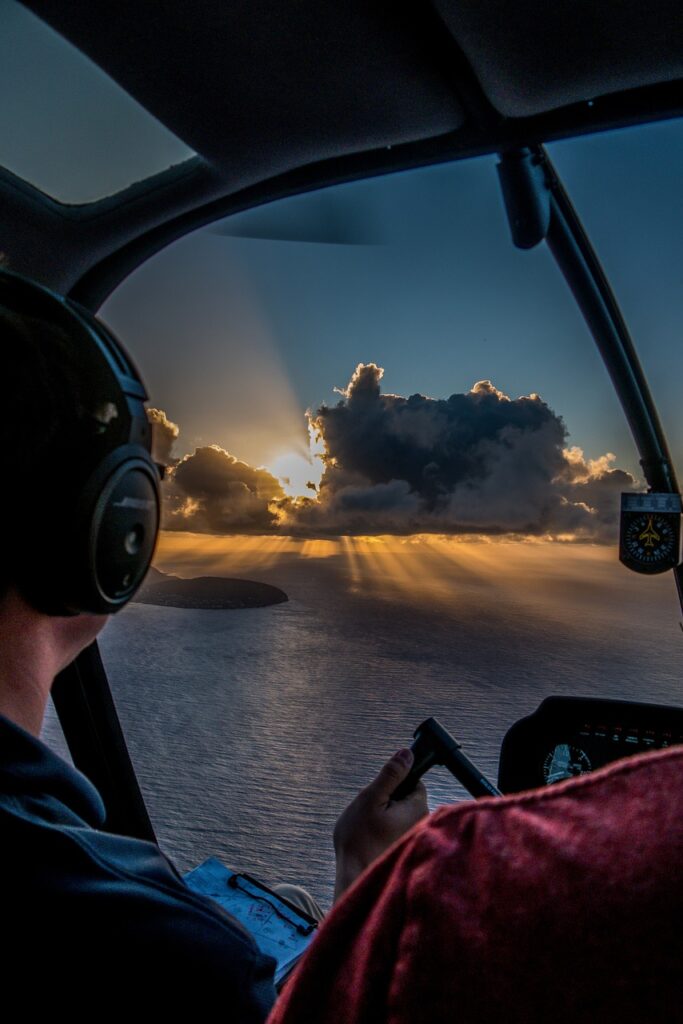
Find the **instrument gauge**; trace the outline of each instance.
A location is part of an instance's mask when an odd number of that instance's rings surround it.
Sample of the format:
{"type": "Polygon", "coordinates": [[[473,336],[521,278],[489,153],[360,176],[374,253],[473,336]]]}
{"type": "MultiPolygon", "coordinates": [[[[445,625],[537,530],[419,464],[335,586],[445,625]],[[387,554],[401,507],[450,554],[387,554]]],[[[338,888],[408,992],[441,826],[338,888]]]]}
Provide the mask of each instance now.
{"type": "Polygon", "coordinates": [[[584,774],[591,771],[592,765],[585,751],[575,746],[567,744],[557,744],[544,760],[543,773],[546,785],[555,783],[584,774]]]}
{"type": "Polygon", "coordinates": [[[627,493],[622,495],[620,530],[620,559],[626,566],[635,571],[648,574],[660,573],[675,567],[679,563],[680,550],[681,497],[677,494],[637,494],[627,493]]]}
{"type": "Polygon", "coordinates": [[[633,517],[624,527],[623,545],[626,555],[634,562],[638,563],[640,570],[654,572],[661,567],[668,569],[677,556],[676,535],[677,531],[669,516],[652,514],[642,514],[633,517]]]}

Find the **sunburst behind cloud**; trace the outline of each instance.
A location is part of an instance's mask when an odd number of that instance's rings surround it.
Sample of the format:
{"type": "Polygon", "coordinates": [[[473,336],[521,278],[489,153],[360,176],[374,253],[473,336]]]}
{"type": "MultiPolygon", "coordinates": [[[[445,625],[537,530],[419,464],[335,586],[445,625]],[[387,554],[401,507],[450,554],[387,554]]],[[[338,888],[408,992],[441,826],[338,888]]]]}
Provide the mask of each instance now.
{"type": "Polygon", "coordinates": [[[381,393],[382,368],[371,363],[358,365],[338,402],[308,415],[309,449],[284,448],[267,467],[256,468],[217,444],[200,446],[177,462],[168,475],[165,527],[218,534],[263,533],[310,537],[434,534],[507,536],[602,542],[614,540],[620,492],[633,489],[638,481],[615,465],[611,452],[590,460],[579,447],[566,447],[568,432],[563,420],[536,393],[512,399],[488,380],[477,381],[469,392],[437,400],[417,393],[408,397],[381,393]]]}

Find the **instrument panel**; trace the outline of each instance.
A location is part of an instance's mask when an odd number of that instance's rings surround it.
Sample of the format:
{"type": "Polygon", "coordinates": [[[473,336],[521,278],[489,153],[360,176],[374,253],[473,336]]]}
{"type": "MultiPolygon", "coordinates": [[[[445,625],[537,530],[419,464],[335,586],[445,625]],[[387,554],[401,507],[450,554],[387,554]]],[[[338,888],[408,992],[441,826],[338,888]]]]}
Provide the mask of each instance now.
{"type": "Polygon", "coordinates": [[[652,704],[603,699],[553,696],[546,698],[533,714],[520,720],[509,729],[502,743],[499,770],[498,787],[505,794],[553,784],[583,774],[630,755],[683,743],[683,708],[652,704]]]}

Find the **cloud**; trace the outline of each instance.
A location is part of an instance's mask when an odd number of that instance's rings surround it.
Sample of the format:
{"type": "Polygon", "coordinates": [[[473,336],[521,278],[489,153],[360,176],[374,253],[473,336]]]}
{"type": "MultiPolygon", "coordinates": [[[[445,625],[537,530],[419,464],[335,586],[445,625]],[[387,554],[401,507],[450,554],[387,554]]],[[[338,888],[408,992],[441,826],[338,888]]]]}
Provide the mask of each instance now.
{"type": "Polygon", "coordinates": [[[632,475],[614,466],[615,455],[608,453],[595,460],[586,459],[581,448],[566,448],[567,430],[562,419],[536,394],[511,399],[487,380],[477,381],[469,392],[438,400],[419,394],[406,397],[381,392],[382,368],[372,363],[358,365],[335,406],[322,405],[308,420],[323,449],[324,472],[315,497],[287,498],[279,482],[267,469],[255,469],[215,445],[198,449],[173,466],[167,491],[166,527],[212,533],[273,533],[296,536],[316,536],[431,533],[538,536],[603,541],[615,539],[620,493],[637,487],[632,475]]]}
{"type": "MultiPolygon", "coordinates": [[[[594,533],[596,539],[615,539],[621,492],[634,490],[639,484],[628,471],[611,466],[617,457],[612,453],[608,453],[595,460],[585,460],[583,451],[579,448],[574,447],[564,451],[566,463],[566,483],[558,481],[558,489],[563,492],[568,502],[585,507],[589,510],[588,534],[594,533]]],[[[587,525],[585,519],[578,529],[586,529],[587,525]]]]}
{"type": "Polygon", "coordinates": [[[323,442],[325,466],[317,500],[298,505],[288,517],[289,528],[322,533],[412,533],[417,532],[555,535],[572,533],[585,539],[605,539],[614,533],[620,491],[633,488],[636,482],[628,473],[611,467],[612,455],[586,462],[580,449],[565,449],[567,430],[562,420],[536,393],[512,400],[487,380],[478,381],[467,394],[455,394],[447,399],[433,399],[417,394],[407,397],[381,393],[382,368],[372,363],[358,365],[336,406],[321,406],[311,423],[323,442]]]}
{"type": "Polygon", "coordinates": [[[267,469],[255,469],[216,445],[197,448],[192,454],[184,456],[171,470],[165,489],[165,505],[164,528],[218,534],[271,532],[278,523],[277,504],[285,500],[285,494],[278,480],[267,469]]]}
{"type": "Polygon", "coordinates": [[[146,409],[148,421],[152,424],[153,436],[152,454],[155,461],[164,466],[170,465],[173,460],[172,449],[175,441],[179,435],[179,426],[168,419],[164,411],[151,407],[146,409]]]}

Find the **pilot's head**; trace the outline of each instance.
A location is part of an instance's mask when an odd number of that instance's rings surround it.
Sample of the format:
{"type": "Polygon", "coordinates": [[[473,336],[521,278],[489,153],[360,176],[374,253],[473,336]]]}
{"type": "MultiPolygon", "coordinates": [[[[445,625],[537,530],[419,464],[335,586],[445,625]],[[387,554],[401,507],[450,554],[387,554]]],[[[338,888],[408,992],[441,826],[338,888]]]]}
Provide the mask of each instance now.
{"type": "Polygon", "coordinates": [[[151,429],[143,406],[147,396],[139,376],[127,354],[105,326],[84,309],[19,276],[0,269],[0,330],[4,367],[0,419],[0,438],[4,460],[4,494],[0,509],[0,535],[3,553],[0,568],[0,595],[13,589],[33,608],[46,616],[90,616],[104,623],[104,616],[123,607],[139,587],[151,560],[159,524],[159,472],[151,457],[151,429]]]}

